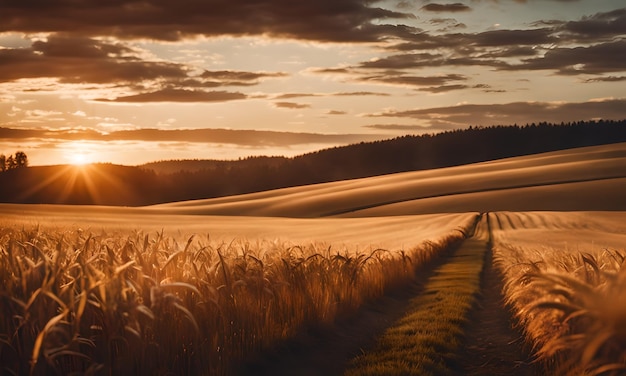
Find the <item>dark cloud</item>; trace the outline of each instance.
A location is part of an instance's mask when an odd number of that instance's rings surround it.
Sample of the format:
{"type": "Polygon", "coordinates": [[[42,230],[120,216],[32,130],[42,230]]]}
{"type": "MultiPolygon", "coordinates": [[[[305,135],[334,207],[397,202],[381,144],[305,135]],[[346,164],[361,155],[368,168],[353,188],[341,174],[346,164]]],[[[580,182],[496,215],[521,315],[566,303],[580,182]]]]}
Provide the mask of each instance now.
{"type": "Polygon", "coordinates": [[[289,99],[307,97],[313,97],[320,96],[320,94],[310,93],[284,93],[286,94],[281,94],[274,97],[276,99],[289,99]]]}
{"type": "Polygon", "coordinates": [[[550,29],[544,28],[539,29],[517,30],[496,30],[479,33],[475,35],[466,35],[465,38],[469,44],[479,46],[493,47],[504,46],[534,45],[549,44],[555,43],[558,39],[550,29]]]}
{"type": "Polygon", "coordinates": [[[559,30],[567,32],[579,37],[595,39],[602,38],[608,38],[618,36],[624,36],[626,33],[626,8],[624,8],[602,13],[598,13],[589,17],[585,17],[580,20],[564,22],[559,30]]]}
{"type": "MultiPolygon", "coordinates": [[[[206,91],[202,89],[231,86],[247,86],[258,85],[262,79],[270,78],[285,77],[287,73],[277,72],[254,72],[227,70],[217,71],[206,70],[199,74],[195,73],[191,68],[183,64],[158,61],[146,61],[141,58],[141,52],[119,42],[107,42],[92,38],[77,37],[66,35],[51,35],[46,41],[34,41],[29,48],[0,49],[0,82],[8,82],[26,78],[52,78],[61,83],[76,84],[95,84],[127,89],[136,93],[112,99],[98,99],[98,101],[127,102],[220,102],[247,98],[243,93],[222,91],[206,91]]],[[[33,89],[25,89],[40,91],[45,88],[40,87],[33,89]]]]}
{"type": "Polygon", "coordinates": [[[276,102],[275,101],[274,106],[278,108],[291,109],[302,109],[309,108],[312,106],[309,104],[305,104],[290,102],[276,102]]]}
{"type": "Polygon", "coordinates": [[[333,134],[301,133],[249,130],[211,129],[178,129],[174,130],[144,129],[116,131],[105,134],[92,129],[53,130],[0,128],[0,139],[14,141],[38,140],[61,141],[81,140],[86,141],[132,141],[202,143],[225,144],[260,147],[300,145],[305,144],[341,144],[380,139],[382,135],[348,134],[333,134]]]}
{"type": "Polygon", "coordinates": [[[358,92],[343,92],[335,93],[334,96],[389,96],[391,95],[387,93],[375,92],[360,91],[358,92]]]}
{"type": "Polygon", "coordinates": [[[461,3],[441,4],[434,3],[430,3],[422,7],[421,9],[426,11],[435,12],[459,12],[472,11],[471,7],[461,3]]]}
{"type": "Polygon", "coordinates": [[[626,70],[626,40],[620,40],[618,41],[598,44],[586,47],[574,47],[570,48],[562,47],[549,50],[544,56],[528,59],[524,59],[521,64],[511,65],[503,68],[510,70],[554,70],[563,75],[594,74],[599,74],[613,72],[620,72],[626,70]]]}
{"type": "Polygon", "coordinates": [[[95,100],[103,102],[126,102],[131,103],[154,102],[181,102],[185,103],[198,102],[222,102],[245,99],[248,97],[245,94],[237,92],[217,91],[203,91],[180,89],[170,88],[166,88],[161,90],[133,95],[118,97],[114,99],[107,99],[103,98],[95,100]]]}
{"type": "Polygon", "coordinates": [[[35,41],[30,48],[0,49],[0,82],[4,82],[27,78],[54,77],[65,83],[103,83],[136,82],[147,80],[161,79],[176,80],[184,79],[188,74],[187,68],[183,65],[174,63],[142,61],[134,55],[137,52],[119,43],[110,43],[88,38],[52,35],[47,41],[35,41]]]}
{"type": "Polygon", "coordinates": [[[447,32],[451,30],[460,29],[464,29],[468,26],[452,18],[434,18],[429,20],[429,23],[433,25],[440,26],[439,32],[447,32]]]}
{"type": "Polygon", "coordinates": [[[364,62],[363,62],[357,67],[362,68],[389,69],[409,69],[430,66],[439,66],[444,65],[446,59],[442,54],[434,53],[425,53],[401,54],[395,55],[364,62]]]}
{"type": "Polygon", "coordinates": [[[626,81],[626,76],[608,76],[604,77],[598,77],[590,78],[583,81],[587,83],[600,82],[617,82],[626,81]]]}
{"type": "Polygon", "coordinates": [[[374,92],[367,92],[363,91],[361,92],[349,92],[327,93],[287,93],[278,95],[273,98],[276,99],[290,99],[308,97],[315,97],[344,96],[390,96],[386,93],[374,92]]]}
{"type": "Polygon", "coordinates": [[[352,69],[350,68],[319,68],[313,70],[314,73],[329,74],[348,74],[352,73],[352,69]]]}
{"type": "Polygon", "coordinates": [[[419,131],[424,130],[429,128],[427,127],[416,125],[391,124],[373,124],[371,125],[366,125],[362,127],[366,128],[382,130],[407,131],[419,131]]]}
{"type": "Polygon", "coordinates": [[[415,86],[443,85],[451,81],[462,81],[467,80],[466,76],[459,74],[452,74],[433,76],[420,76],[406,75],[399,73],[391,73],[387,72],[386,74],[371,76],[366,76],[359,79],[360,81],[367,82],[377,82],[391,84],[415,86]]]}
{"type": "Polygon", "coordinates": [[[326,112],[326,114],[331,115],[344,115],[348,113],[346,111],[334,110],[330,110],[326,112]]]}
{"type": "Polygon", "coordinates": [[[456,90],[471,89],[483,89],[484,92],[492,92],[489,85],[481,84],[474,85],[454,84],[446,85],[428,87],[420,88],[417,90],[427,92],[436,93],[440,93],[452,91],[456,90]]]}
{"type": "Polygon", "coordinates": [[[608,99],[602,100],[575,103],[547,102],[518,102],[502,104],[467,104],[454,106],[401,111],[397,110],[390,110],[382,113],[367,115],[371,117],[391,117],[416,119],[427,123],[440,122],[444,121],[457,126],[478,125],[524,124],[544,121],[558,123],[562,121],[571,121],[600,119],[626,119],[626,99],[608,99]]]}
{"type": "Polygon", "coordinates": [[[407,31],[381,24],[380,20],[413,18],[412,14],[393,11],[374,6],[380,0],[329,0],[307,1],[277,0],[262,1],[240,0],[219,0],[209,1],[187,0],[170,1],[150,0],[83,0],[79,2],[71,0],[47,1],[42,0],[24,1],[10,1],[2,1],[2,14],[0,18],[0,32],[62,32],[93,36],[113,36],[124,39],[143,38],[172,41],[199,35],[209,36],[230,35],[244,36],[249,35],[264,35],[311,40],[338,42],[368,42],[381,40],[407,31]]]}
{"type": "Polygon", "coordinates": [[[422,91],[434,93],[440,93],[452,91],[456,90],[460,90],[470,88],[470,86],[461,84],[455,84],[453,85],[444,85],[440,86],[428,87],[417,89],[420,91],[422,91]]]}
{"type": "Polygon", "coordinates": [[[357,69],[399,70],[406,70],[430,67],[477,66],[490,66],[496,68],[500,67],[505,68],[509,66],[506,62],[486,55],[482,55],[476,53],[464,55],[458,54],[456,56],[444,53],[436,53],[425,52],[421,53],[413,53],[392,55],[374,60],[363,62],[353,68],[352,73],[357,69]]]}
{"type": "Polygon", "coordinates": [[[279,78],[288,76],[288,74],[281,72],[252,72],[242,71],[224,70],[222,71],[205,71],[199,76],[204,80],[202,84],[207,85],[207,83],[213,83],[217,86],[251,86],[259,84],[260,80],[264,78],[279,78]]]}
{"type": "Polygon", "coordinates": [[[538,55],[542,50],[526,46],[514,47],[506,47],[491,49],[488,51],[480,54],[479,56],[483,58],[490,58],[494,59],[501,58],[511,58],[528,57],[538,55]]]}
{"type": "Polygon", "coordinates": [[[410,132],[421,133],[437,131],[449,130],[458,128],[458,127],[449,125],[451,124],[442,123],[438,123],[427,126],[415,125],[393,124],[378,124],[366,125],[362,127],[367,128],[381,130],[397,131],[406,132],[410,132]]]}
{"type": "MultiPolygon", "coordinates": [[[[362,80],[367,77],[366,70],[376,70],[380,72],[376,79],[380,83],[399,81],[406,71],[431,67],[447,67],[482,66],[504,71],[527,70],[550,70],[562,75],[601,74],[626,71],[626,41],[623,37],[626,33],[626,8],[597,14],[574,21],[542,21],[535,24],[535,28],[520,30],[494,30],[478,33],[446,33],[435,35],[426,32],[418,33],[400,42],[387,47],[390,51],[400,52],[359,63],[351,67],[331,68],[315,71],[326,74],[344,74],[353,76],[357,80],[362,80]]],[[[452,19],[435,19],[435,23],[444,23],[452,19]]],[[[432,90],[436,91],[447,89],[435,87],[440,85],[433,85],[432,90]]]]}

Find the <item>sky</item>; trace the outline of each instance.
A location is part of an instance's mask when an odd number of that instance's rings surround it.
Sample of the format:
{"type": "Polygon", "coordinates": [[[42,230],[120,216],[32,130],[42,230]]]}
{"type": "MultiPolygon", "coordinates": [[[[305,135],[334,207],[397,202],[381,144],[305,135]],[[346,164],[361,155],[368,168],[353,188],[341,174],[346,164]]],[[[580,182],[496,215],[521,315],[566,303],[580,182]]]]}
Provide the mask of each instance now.
{"type": "Polygon", "coordinates": [[[471,0],[467,1],[385,0],[175,0],[0,0],[0,153],[26,152],[31,165],[101,162],[136,165],[152,161],[175,159],[232,159],[260,155],[292,156],[344,144],[481,126],[605,119],[626,119],[626,8],[623,0],[471,0]]]}

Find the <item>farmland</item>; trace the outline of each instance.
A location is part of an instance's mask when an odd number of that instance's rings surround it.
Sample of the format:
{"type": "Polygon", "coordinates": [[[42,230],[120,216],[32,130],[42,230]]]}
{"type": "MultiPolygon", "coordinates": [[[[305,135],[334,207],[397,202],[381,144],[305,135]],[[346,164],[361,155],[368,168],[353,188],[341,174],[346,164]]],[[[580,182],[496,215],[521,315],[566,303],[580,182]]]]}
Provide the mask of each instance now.
{"type": "Polygon", "coordinates": [[[0,356],[3,372],[18,374],[286,374],[466,374],[495,373],[497,359],[507,374],[547,373],[552,374],[623,374],[625,362],[623,324],[626,223],[623,173],[626,145],[617,144],[426,171],[397,174],[214,199],[133,208],[117,207],[1,204],[0,237],[0,356]],[[479,336],[474,336],[486,317],[499,312],[504,321],[479,336]],[[312,340],[296,341],[308,332],[334,338],[318,346],[312,340]],[[360,319],[374,312],[386,312],[378,327],[360,319]],[[350,328],[362,337],[333,336],[350,328]],[[498,350],[512,344],[520,351],[507,355],[498,350]],[[318,360],[330,353],[334,357],[331,367],[318,360]]]}
{"type": "Polygon", "coordinates": [[[623,333],[626,302],[626,254],[625,250],[626,238],[625,214],[619,213],[532,213],[495,213],[489,216],[497,225],[494,231],[494,256],[498,267],[504,275],[506,299],[522,326],[528,342],[537,348],[537,355],[546,367],[545,371],[561,374],[623,374],[626,370],[626,337],[623,333]]]}

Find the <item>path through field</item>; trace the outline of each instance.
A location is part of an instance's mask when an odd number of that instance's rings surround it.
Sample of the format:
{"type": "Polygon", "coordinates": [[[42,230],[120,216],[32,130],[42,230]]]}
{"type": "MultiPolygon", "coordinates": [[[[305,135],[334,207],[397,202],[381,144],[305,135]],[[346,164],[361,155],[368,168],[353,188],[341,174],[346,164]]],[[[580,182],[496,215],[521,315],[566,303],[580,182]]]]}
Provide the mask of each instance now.
{"type": "Polygon", "coordinates": [[[491,243],[491,226],[489,226],[489,237],[481,281],[481,292],[476,308],[470,316],[470,325],[465,332],[466,340],[463,351],[461,363],[464,375],[499,375],[518,376],[535,374],[530,359],[529,349],[523,346],[522,332],[512,326],[511,312],[503,307],[502,277],[493,266],[491,243]]]}
{"type": "Polygon", "coordinates": [[[389,362],[387,374],[496,375],[532,375],[532,370],[529,361],[529,354],[523,350],[521,334],[512,327],[510,314],[502,305],[501,280],[491,264],[490,233],[487,215],[483,215],[474,232],[457,248],[442,256],[438,262],[419,272],[414,282],[401,291],[397,291],[363,308],[356,316],[338,324],[334,327],[310,331],[281,347],[278,351],[264,355],[243,367],[241,375],[341,375],[347,371],[351,374],[386,374],[379,369],[353,361],[355,357],[370,358],[374,366],[380,366],[382,360],[396,355],[403,368],[409,363],[405,370],[393,369],[395,361],[389,362]],[[424,336],[423,347],[433,346],[429,339],[448,335],[455,344],[443,351],[436,351],[426,354],[433,365],[423,368],[418,364],[410,364],[410,357],[403,350],[397,351],[392,348],[395,340],[402,347],[419,335],[424,336]],[[445,316],[449,310],[455,310],[462,320],[439,320],[438,316],[445,316]],[[408,338],[393,338],[390,343],[382,344],[390,332],[397,336],[398,327],[408,338]],[[407,330],[407,325],[414,325],[414,330],[407,330]],[[434,364],[444,365],[437,369],[434,364]],[[382,351],[379,357],[375,354],[382,351]]]}

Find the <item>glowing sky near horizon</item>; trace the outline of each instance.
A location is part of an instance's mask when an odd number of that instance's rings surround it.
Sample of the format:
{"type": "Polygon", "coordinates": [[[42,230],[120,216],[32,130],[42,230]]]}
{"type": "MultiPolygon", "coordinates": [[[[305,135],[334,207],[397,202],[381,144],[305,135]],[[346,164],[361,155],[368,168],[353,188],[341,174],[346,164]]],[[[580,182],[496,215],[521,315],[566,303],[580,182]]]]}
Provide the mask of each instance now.
{"type": "Polygon", "coordinates": [[[306,2],[286,0],[234,0],[124,1],[71,0],[23,2],[0,0],[0,153],[26,152],[32,165],[97,162],[109,162],[132,165],[156,160],[198,158],[229,159],[254,155],[292,155],[348,143],[484,125],[626,118],[626,9],[622,0],[504,0],[436,1],[412,0],[379,1],[365,0],[325,0],[306,2]]]}

